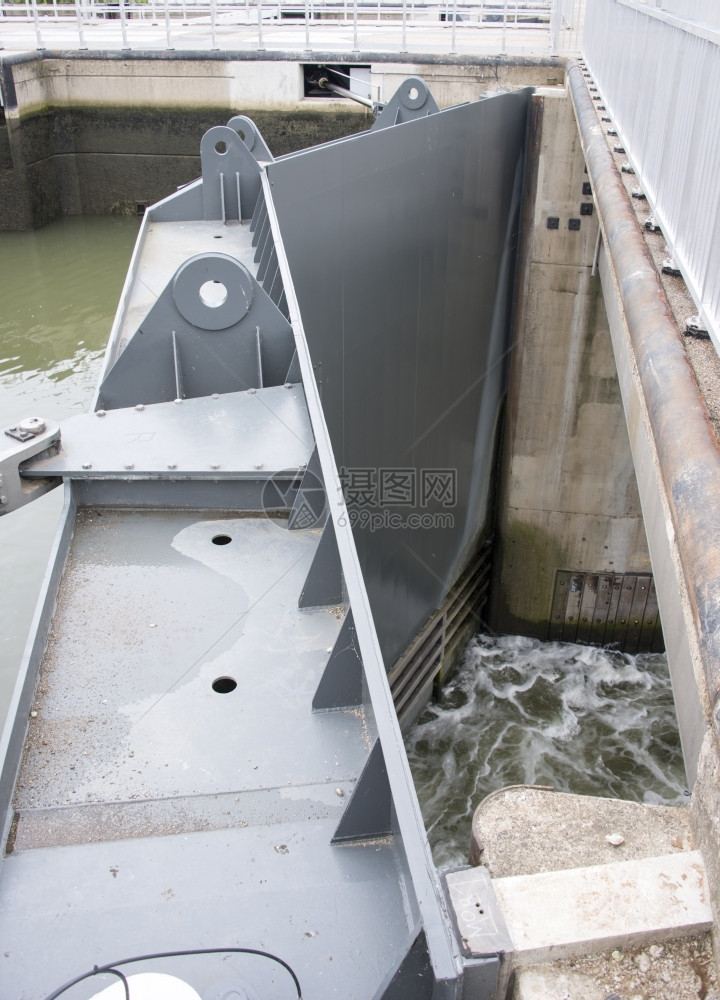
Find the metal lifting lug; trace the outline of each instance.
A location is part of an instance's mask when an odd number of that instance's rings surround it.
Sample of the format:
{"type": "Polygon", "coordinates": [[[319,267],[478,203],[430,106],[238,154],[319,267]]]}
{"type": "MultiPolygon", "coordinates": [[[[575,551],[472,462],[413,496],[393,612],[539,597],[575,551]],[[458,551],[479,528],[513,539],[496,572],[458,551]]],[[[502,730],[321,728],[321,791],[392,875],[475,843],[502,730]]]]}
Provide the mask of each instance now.
{"type": "Polygon", "coordinates": [[[34,459],[48,457],[59,451],[60,433],[60,424],[37,417],[29,417],[0,432],[0,516],[15,510],[49,491],[61,482],[60,478],[27,479],[22,476],[23,468],[34,459]]]}

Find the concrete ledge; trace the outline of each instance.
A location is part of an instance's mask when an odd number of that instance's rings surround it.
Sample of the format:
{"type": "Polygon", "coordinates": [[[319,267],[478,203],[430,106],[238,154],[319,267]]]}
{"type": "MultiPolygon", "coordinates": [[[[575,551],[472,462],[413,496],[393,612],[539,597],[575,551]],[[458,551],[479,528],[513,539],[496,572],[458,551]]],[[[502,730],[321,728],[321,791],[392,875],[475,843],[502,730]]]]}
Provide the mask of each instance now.
{"type": "Polygon", "coordinates": [[[652,941],[656,942],[693,935],[708,930],[713,924],[703,861],[698,851],[528,876],[518,876],[495,880],[493,886],[515,948],[514,965],[519,967],[652,941]]]}
{"type": "Polygon", "coordinates": [[[556,792],[548,788],[533,786],[513,786],[498,790],[485,798],[478,806],[473,817],[470,862],[474,865],[484,865],[494,879],[662,856],[695,848],[689,832],[689,808],[662,806],[599,797],[556,792]],[[621,836],[621,843],[614,844],[606,838],[614,834],[621,836]]]}

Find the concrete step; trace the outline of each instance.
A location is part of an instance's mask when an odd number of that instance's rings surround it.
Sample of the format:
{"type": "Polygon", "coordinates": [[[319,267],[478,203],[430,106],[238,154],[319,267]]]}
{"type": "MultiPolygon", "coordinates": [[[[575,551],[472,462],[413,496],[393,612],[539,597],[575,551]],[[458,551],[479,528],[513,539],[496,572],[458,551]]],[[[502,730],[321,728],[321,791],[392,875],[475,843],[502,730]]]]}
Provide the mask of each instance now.
{"type": "Polygon", "coordinates": [[[693,851],[582,868],[495,879],[492,884],[515,949],[513,963],[516,968],[650,942],[654,943],[704,932],[713,926],[709,892],[701,854],[693,851]]]}
{"type": "Polygon", "coordinates": [[[498,790],[483,801],[474,814],[471,853],[472,868],[445,876],[466,952],[473,957],[504,951],[503,983],[509,983],[511,969],[515,972],[514,1000],[720,1000],[709,930],[712,926],[709,892],[702,857],[693,847],[686,808],[668,807],[555,792],[549,788],[518,786],[498,790]]]}

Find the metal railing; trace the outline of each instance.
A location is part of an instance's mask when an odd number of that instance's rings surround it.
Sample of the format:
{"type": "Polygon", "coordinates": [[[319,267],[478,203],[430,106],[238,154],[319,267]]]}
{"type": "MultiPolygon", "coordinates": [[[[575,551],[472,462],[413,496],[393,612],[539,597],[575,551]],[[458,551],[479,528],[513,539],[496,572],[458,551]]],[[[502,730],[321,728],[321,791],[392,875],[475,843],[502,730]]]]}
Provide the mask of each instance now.
{"type": "Polygon", "coordinates": [[[631,0],[594,0],[588,5],[583,53],[671,252],[698,307],[701,322],[720,348],[720,136],[720,5],[702,0],[663,0],[662,6],[631,0]],[[684,23],[675,12],[680,8],[704,15],[715,12],[712,25],[695,18],[684,23]]]}
{"type": "Polygon", "coordinates": [[[0,41],[3,31],[23,23],[33,32],[36,48],[58,47],[59,31],[72,29],[73,38],[62,43],[83,49],[120,46],[124,49],[159,47],[171,49],[195,28],[209,28],[209,37],[196,43],[196,48],[218,48],[222,35],[232,36],[233,47],[266,49],[279,32],[297,34],[305,49],[327,49],[329,31],[352,32],[353,52],[359,49],[359,34],[363,34],[366,45],[369,31],[392,39],[381,47],[400,53],[407,52],[411,39],[417,51],[432,34],[435,40],[427,49],[457,52],[459,39],[464,39],[464,51],[499,52],[518,50],[548,54],[578,49],[583,0],[379,0],[177,0],[74,0],[68,3],[63,0],[0,0],[0,41]],[[313,40],[313,33],[323,35],[320,41],[313,40]]]}

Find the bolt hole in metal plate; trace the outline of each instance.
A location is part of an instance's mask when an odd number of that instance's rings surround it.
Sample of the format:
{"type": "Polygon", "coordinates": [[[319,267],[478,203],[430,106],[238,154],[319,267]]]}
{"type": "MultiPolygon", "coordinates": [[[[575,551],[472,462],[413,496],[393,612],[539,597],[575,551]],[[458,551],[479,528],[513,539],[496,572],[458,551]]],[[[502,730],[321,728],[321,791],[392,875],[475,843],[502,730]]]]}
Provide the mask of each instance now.
{"type": "Polygon", "coordinates": [[[232,257],[219,253],[204,253],[191,258],[179,268],[173,280],[173,296],[176,307],[184,319],[200,329],[211,331],[223,330],[238,323],[248,312],[253,298],[253,279],[245,267],[232,257]],[[210,297],[214,304],[209,304],[205,297],[212,285],[225,290],[225,297],[221,302],[217,302],[217,291],[210,297]]]}
{"type": "Polygon", "coordinates": [[[231,536],[224,534],[217,534],[212,539],[213,544],[221,546],[229,544],[232,540],[231,536]]]}
{"type": "Polygon", "coordinates": [[[216,693],[225,694],[230,693],[236,689],[237,683],[234,678],[228,676],[224,676],[215,679],[212,684],[212,688],[216,693]]]}
{"type": "Polygon", "coordinates": [[[215,143],[215,150],[219,155],[223,155],[227,153],[227,144],[222,140],[215,143]]]}
{"type": "Polygon", "coordinates": [[[227,299],[228,292],[226,287],[220,282],[216,280],[210,280],[202,284],[198,292],[203,303],[210,308],[219,308],[227,299]]]}

